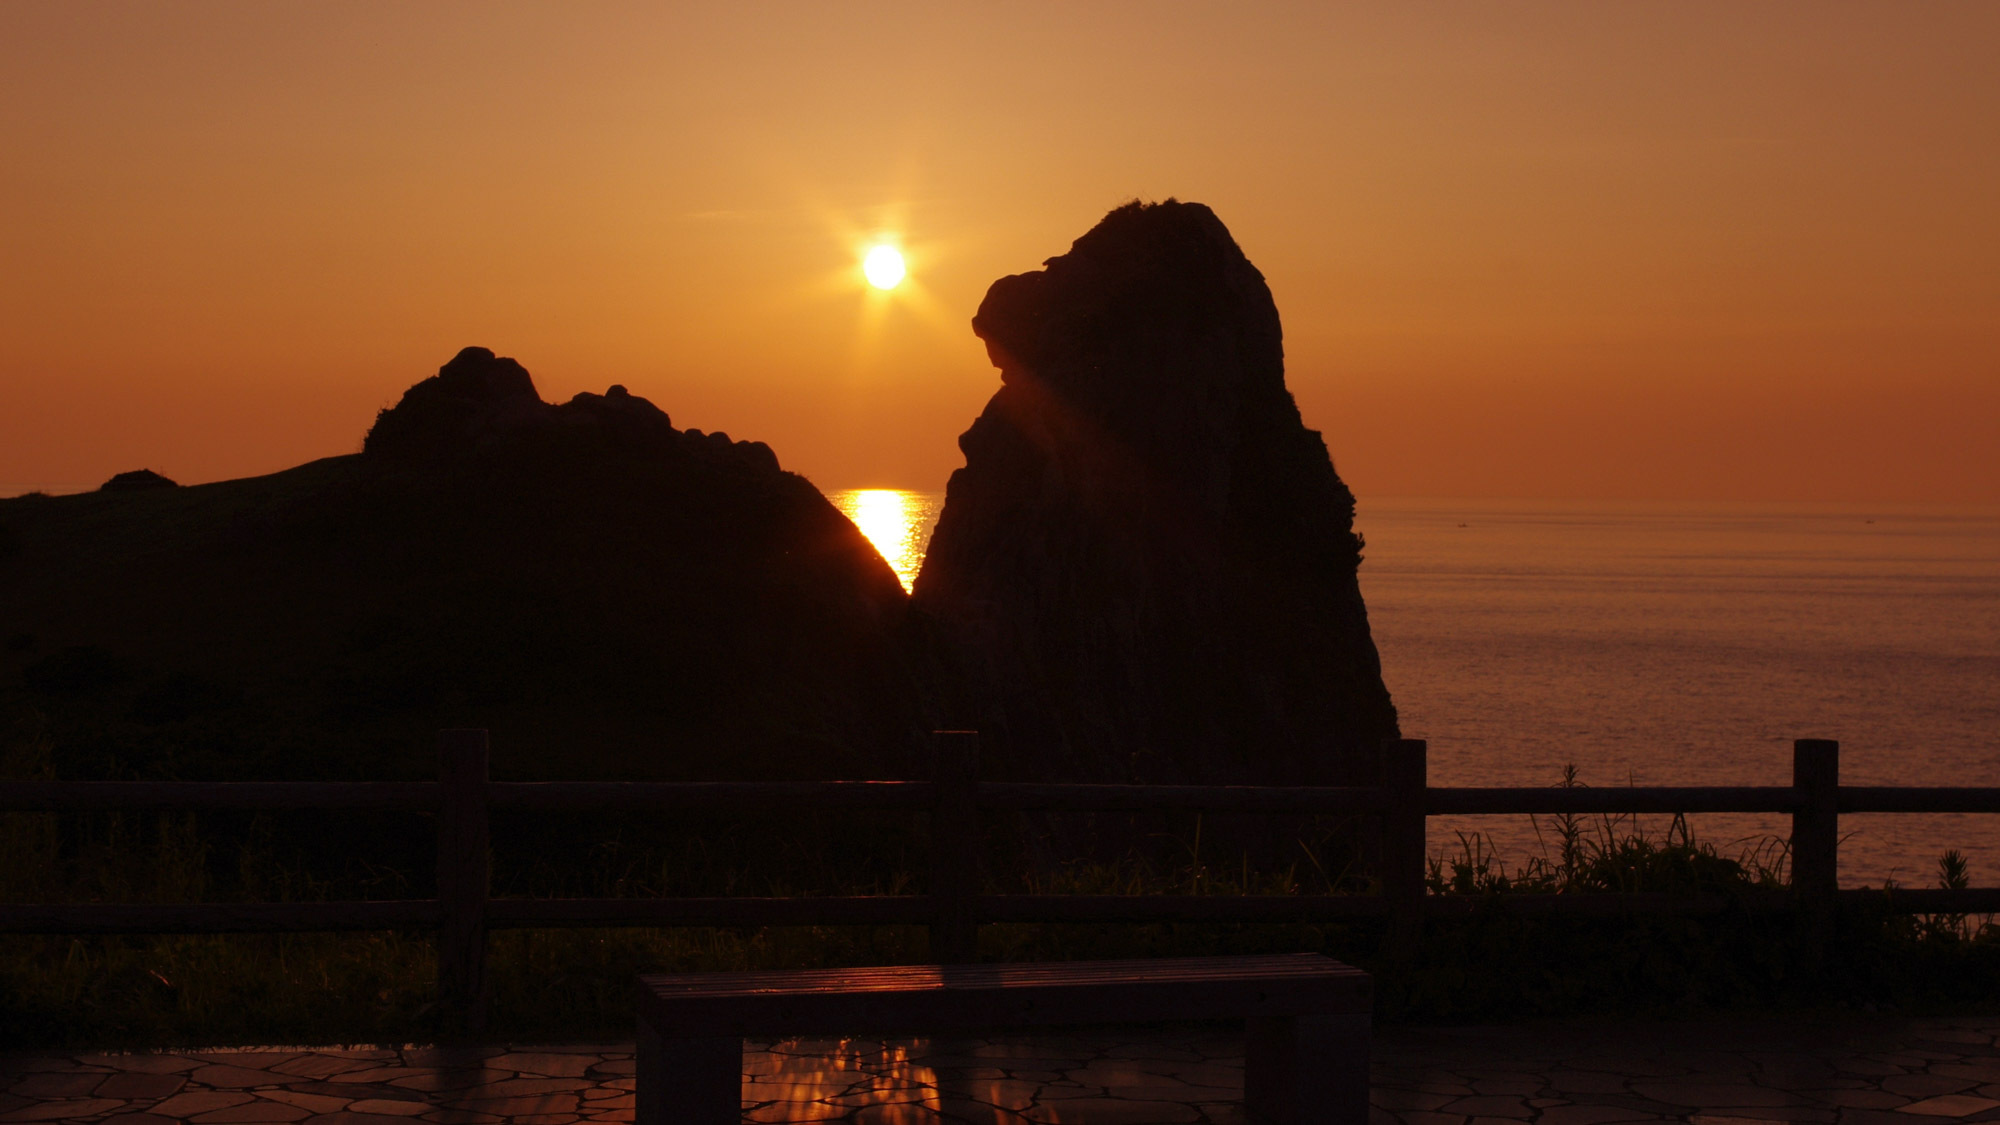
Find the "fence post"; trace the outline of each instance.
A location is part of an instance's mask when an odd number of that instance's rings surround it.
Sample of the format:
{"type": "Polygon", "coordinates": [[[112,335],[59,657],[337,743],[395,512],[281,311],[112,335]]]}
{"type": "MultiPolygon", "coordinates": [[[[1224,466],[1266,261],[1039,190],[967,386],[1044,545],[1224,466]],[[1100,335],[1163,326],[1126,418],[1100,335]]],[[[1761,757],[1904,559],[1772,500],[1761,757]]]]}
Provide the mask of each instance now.
{"type": "Polygon", "coordinates": [[[1822,947],[1831,932],[1838,886],[1838,819],[1839,743],[1833,740],[1801,739],[1794,741],[1793,785],[1798,804],[1793,814],[1791,841],[1792,886],[1795,905],[1811,936],[1811,940],[1822,947]]]}
{"type": "Polygon", "coordinates": [[[981,886],[978,850],[981,838],[978,816],[977,793],[980,769],[977,731],[938,731],[933,733],[935,798],[931,818],[932,859],[931,886],[934,914],[929,933],[930,958],[939,964],[968,963],[977,960],[977,919],[973,910],[981,886]]]}
{"type": "Polygon", "coordinates": [[[489,735],[485,729],[453,729],[440,732],[439,775],[441,798],[438,819],[437,889],[439,911],[438,954],[438,998],[447,1032],[461,1034],[479,1031],[484,1024],[488,1000],[486,974],[486,908],[490,890],[489,826],[486,788],[489,778],[489,735]]]}
{"type": "Polygon", "coordinates": [[[1427,790],[1427,741],[1419,739],[1393,739],[1383,742],[1381,778],[1386,798],[1382,818],[1382,893],[1390,906],[1390,944],[1406,948],[1420,936],[1427,865],[1426,808],[1427,790]]]}

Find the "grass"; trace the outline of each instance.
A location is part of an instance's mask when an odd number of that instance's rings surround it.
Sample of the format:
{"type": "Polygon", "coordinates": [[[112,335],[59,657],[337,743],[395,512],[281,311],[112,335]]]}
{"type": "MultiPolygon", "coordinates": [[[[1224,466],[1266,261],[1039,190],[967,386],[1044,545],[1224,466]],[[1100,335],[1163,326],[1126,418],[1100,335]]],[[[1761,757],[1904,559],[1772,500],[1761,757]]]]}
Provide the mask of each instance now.
{"type": "MultiPolygon", "coordinates": [[[[1942,1011],[2000,993],[2000,931],[1989,918],[1845,912],[1834,947],[1817,951],[1787,916],[1733,909],[1711,916],[1531,917],[1503,908],[1516,895],[1745,890],[1785,885],[1782,841],[1741,841],[1726,855],[1676,817],[1657,835],[1627,817],[1537,819],[1542,852],[1510,870],[1484,837],[1465,835],[1430,864],[1430,891],[1484,901],[1470,917],[1428,921],[1416,943],[1397,945],[1380,922],[1328,925],[993,925],[982,928],[982,956],[1014,960],[1319,950],[1376,972],[1380,1018],[1405,1021],[1509,1019],[1590,1012],[1675,1013],[1829,1005],[1942,1011]]],[[[432,1039],[439,1031],[433,946],[427,932],[346,935],[0,936],[0,1046],[180,1046],[267,1042],[395,1042],[432,1039]]],[[[0,817],[0,896],[10,901],[204,901],[427,897],[427,827],[416,816],[328,835],[327,826],[289,816],[12,814],[0,817]]],[[[921,830],[833,814],[760,823],[596,816],[496,825],[496,894],[542,895],[921,893],[926,851],[921,830]]],[[[517,1040],[624,1039],[631,1023],[629,985],[635,972],[895,963],[925,960],[925,933],[913,926],[508,931],[491,936],[492,1038],[517,1040]]],[[[995,823],[988,844],[994,889],[1035,893],[1200,894],[1367,894],[1373,886],[1351,848],[1355,825],[1298,821],[1287,838],[1195,817],[1191,824],[1163,816],[995,823]],[[1087,858],[1050,862],[1067,847],[1087,858]]],[[[1970,885],[1964,857],[1949,851],[1940,861],[1940,885],[1970,885]]],[[[14,777],[38,773],[37,747],[17,745],[7,767],[14,777]]]]}
{"type": "MultiPolygon", "coordinates": [[[[1711,842],[1696,840],[1686,816],[1675,813],[1659,837],[1647,833],[1637,816],[1626,814],[1530,816],[1540,850],[1511,875],[1486,836],[1459,832],[1457,854],[1432,857],[1426,881],[1433,894],[1482,895],[1517,893],[1552,894],[1659,892],[1667,893],[1728,892],[1754,888],[1773,889],[1788,885],[1789,844],[1781,837],[1762,836],[1736,842],[1734,856],[1723,855],[1711,842]]],[[[1576,765],[1565,766],[1560,788],[1582,787],[1576,765]]]]}

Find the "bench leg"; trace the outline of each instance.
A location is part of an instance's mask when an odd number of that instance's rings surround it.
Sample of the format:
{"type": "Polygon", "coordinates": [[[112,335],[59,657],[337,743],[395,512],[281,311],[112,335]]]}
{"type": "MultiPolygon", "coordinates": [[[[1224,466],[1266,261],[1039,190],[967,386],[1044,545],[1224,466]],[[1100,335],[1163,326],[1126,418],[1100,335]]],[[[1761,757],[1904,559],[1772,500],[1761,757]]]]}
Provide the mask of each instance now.
{"type": "Polygon", "coordinates": [[[1369,1054],[1372,1017],[1364,1013],[1347,1015],[1320,1015],[1281,1019],[1254,1019],[1248,1022],[1246,1040],[1245,1102],[1248,1118],[1259,1125],[1367,1125],[1369,1118],[1369,1054]]]}
{"type": "Polygon", "coordinates": [[[742,1125],[742,1040],[734,1038],[664,1039],[641,1019],[638,1030],[634,1125],[742,1125]]]}

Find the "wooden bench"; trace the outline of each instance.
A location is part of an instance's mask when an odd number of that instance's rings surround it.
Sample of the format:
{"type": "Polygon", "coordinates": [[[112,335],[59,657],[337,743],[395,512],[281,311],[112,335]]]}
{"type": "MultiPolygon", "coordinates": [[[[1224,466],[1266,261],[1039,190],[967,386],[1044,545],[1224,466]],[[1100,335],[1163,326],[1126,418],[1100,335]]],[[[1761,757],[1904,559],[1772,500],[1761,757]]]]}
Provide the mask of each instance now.
{"type": "Polygon", "coordinates": [[[932,1034],[1067,1025],[1237,1019],[1246,1021],[1245,1103],[1253,1120],[1286,1125],[1363,1125],[1367,1122],[1371,984],[1367,974],[1318,954],[1125,961],[978,965],[921,965],[829,970],[643,975],[638,980],[637,1125],[737,1125],[741,1122],[742,1039],[825,1034],[932,1034]]]}

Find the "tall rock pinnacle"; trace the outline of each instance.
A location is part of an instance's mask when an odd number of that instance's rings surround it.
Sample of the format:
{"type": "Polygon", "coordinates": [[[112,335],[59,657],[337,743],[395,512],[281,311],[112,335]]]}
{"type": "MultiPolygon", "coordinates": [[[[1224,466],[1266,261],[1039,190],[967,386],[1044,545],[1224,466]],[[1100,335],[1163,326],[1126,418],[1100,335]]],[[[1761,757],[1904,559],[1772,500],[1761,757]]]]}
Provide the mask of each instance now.
{"type": "Polygon", "coordinates": [[[960,441],[967,463],[955,473],[913,597],[959,660],[963,695],[949,719],[993,732],[995,773],[1094,780],[1336,782],[1366,777],[1380,741],[1398,730],[1359,590],[1360,541],[1352,532],[1354,497],[1337,475],[1319,433],[1306,428],[1284,381],[1280,319],[1267,284],[1207,206],[1173,201],[1119,207],[1043,269],[994,282],[973,321],[1004,384],[960,441]]]}

